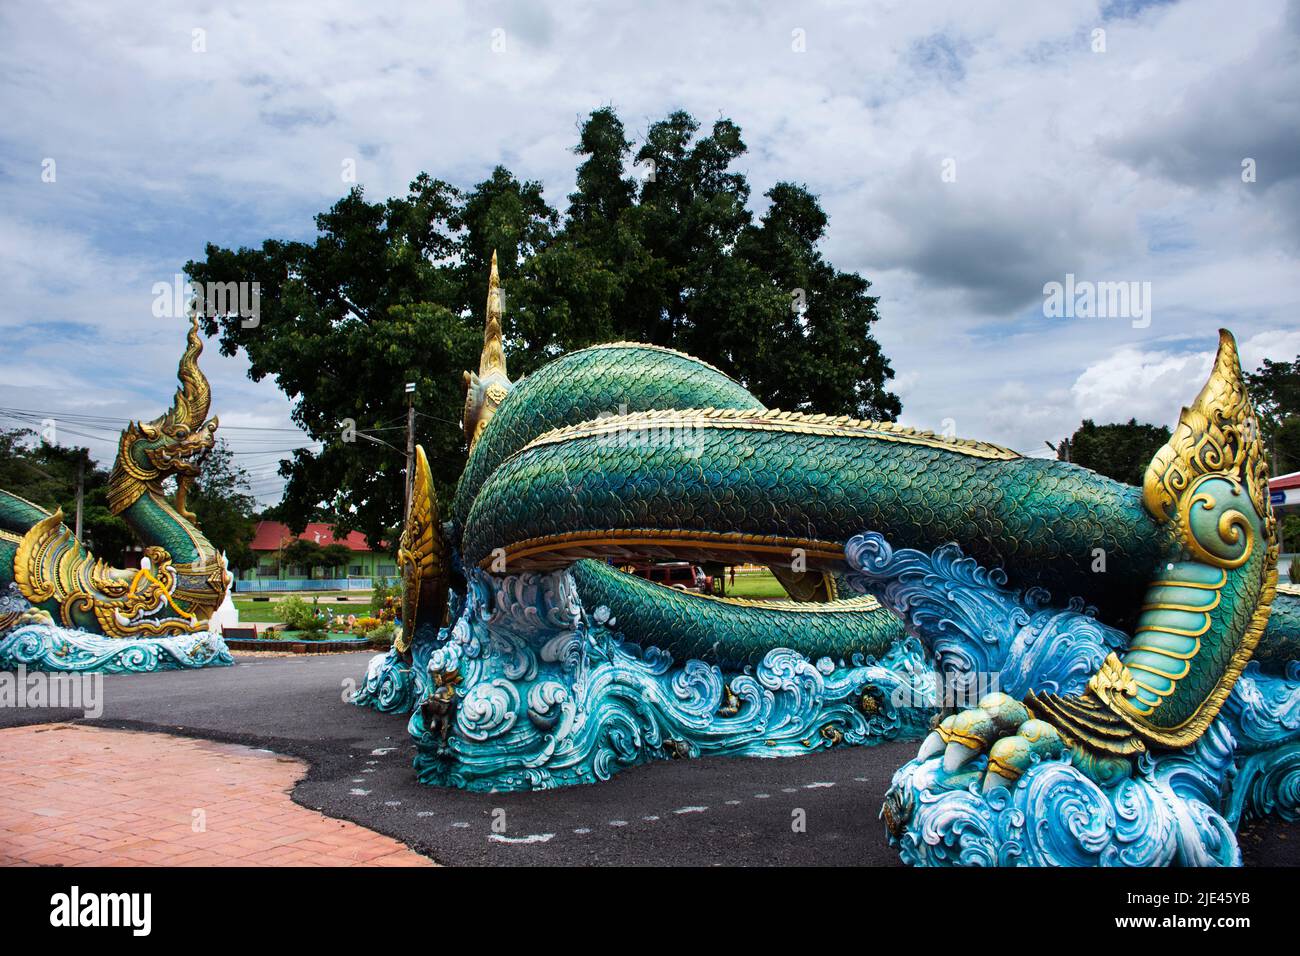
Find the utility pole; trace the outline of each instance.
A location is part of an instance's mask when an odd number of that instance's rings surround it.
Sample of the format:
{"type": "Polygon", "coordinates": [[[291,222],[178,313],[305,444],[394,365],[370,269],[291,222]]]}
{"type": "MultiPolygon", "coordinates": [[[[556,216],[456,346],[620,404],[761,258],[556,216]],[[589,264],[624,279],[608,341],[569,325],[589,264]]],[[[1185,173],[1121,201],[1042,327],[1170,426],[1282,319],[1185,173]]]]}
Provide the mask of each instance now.
{"type": "Polygon", "coordinates": [[[403,518],[410,512],[413,483],[413,473],[415,446],[415,436],[414,431],[415,415],[414,402],[416,386],[414,382],[407,382],[404,387],[408,400],[405,496],[403,518]]]}
{"type": "Polygon", "coordinates": [[[84,469],[87,449],[79,449],[76,489],[75,524],[74,535],[77,541],[81,541],[83,524],[84,478],[84,469]]]}
{"type": "Polygon", "coordinates": [[[1049,449],[1058,454],[1058,458],[1068,463],[1071,461],[1070,454],[1070,439],[1061,439],[1059,446],[1048,441],[1043,442],[1049,449]]]}

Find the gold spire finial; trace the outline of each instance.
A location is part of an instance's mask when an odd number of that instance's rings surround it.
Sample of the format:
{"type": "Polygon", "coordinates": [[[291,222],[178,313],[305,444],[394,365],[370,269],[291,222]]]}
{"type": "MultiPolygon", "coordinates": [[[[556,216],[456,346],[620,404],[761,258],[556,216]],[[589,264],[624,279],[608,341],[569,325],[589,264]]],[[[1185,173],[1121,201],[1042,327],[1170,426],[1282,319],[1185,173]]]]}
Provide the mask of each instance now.
{"type": "Polygon", "coordinates": [[[480,378],[484,378],[490,373],[496,371],[506,374],[506,365],[502,340],[503,296],[499,281],[496,249],[492,254],[489,279],[484,337],[484,345],[480,360],[479,373],[480,378]]]}
{"type": "Polygon", "coordinates": [[[1269,525],[1273,519],[1269,500],[1267,458],[1253,406],[1250,401],[1234,337],[1228,330],[1220,330],[1219,345],[1209,379],[1191,406],[1184,408],[1169,441],[1157,452],[1144,477],[1144,503],[1155,519],[1165,523],[1178,515],[1186,493],[1201,475],[1224,472],[1244,485],[1262,521],[1269,525]]]}
{"type": "Polygon", "coordinates": [[[186,348],[179,363],[178,376],[181,386],[175,394],[172,407],[163,419],[173,424],[182,424],[193,430],[203,425],[211,404],[211,393],[208,381],[198,365],[198,360],[203,348],[203,341],[199,331],[198,314],[191,315],[186,348]]]}
{"type": "Polygon", "coordinates": [[[477,375],[467,371],[464,374],[464,384],[467,390],[464,411],[464,431],[471,450],[499,405],[513,387],[508,375],[503,343],[502,320],[504,309],[504,295],[500,284],[497,267],[497,255],[495,249],[492,254],[488,290],[483,348],[477,375]]]}

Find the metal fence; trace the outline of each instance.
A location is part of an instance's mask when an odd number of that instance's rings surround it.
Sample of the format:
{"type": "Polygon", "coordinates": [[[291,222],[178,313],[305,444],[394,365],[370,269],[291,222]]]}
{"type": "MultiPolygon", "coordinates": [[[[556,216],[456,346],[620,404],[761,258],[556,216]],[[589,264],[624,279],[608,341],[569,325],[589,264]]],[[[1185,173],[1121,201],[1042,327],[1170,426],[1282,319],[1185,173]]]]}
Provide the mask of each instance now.
{"type": "Polygon", "coordinates": [[[235,593],[248,592],[330,591],[371,590],[373,586],[373,578],[352,578],[340,579],[255,579],[234,581],[235,593]]]}

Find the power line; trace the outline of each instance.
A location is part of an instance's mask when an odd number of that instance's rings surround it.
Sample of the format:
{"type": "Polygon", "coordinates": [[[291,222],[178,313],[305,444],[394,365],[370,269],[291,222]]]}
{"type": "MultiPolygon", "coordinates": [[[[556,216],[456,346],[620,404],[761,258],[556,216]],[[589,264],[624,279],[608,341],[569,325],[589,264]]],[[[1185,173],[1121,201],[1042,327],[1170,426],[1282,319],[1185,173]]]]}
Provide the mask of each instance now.
{"type": "MultiPolygon", "coordinates": [[[[91,427],[98,425],[107,426],[123,426],[140,419],[134,419],[109,416],[97,416],[65,411],[40,410],[0,407],[0,414],[8,417],[65,420],[91,427]]],[[[303,430],[298,428],[285,428],[265,426],[250,426],[222,425],[220,430],[300,434],[304,434],[303,430]]]]}
{"type": "Polygon", "coordinates": [[[441,416],[432,415],[422,412],[417,409],[415,413],[417,416],[460,427],[464,424],[463,423],[440,417],[441,416]]]}

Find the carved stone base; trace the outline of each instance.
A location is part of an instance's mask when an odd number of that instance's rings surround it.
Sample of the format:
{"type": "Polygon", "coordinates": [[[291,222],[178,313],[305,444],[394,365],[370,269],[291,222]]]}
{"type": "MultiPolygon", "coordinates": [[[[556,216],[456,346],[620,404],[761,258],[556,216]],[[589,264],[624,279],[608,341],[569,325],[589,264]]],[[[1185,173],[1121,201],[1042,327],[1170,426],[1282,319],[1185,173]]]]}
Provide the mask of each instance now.
{"type": "Polygon", "coordinates": [[[26,624],[0,635],[0,669],[16,669],[20,664],[31,670],[78,672],[127,673],[230,665],[235,662],[220,635],[205,632],[161,638],[137,639],[111,638],[47,624],[26,624]]]}
{"type": "Polygon", "coordinates": [[[903,641],[881,660],[811,661],[787,649],[772,649],[756,668],[730,674],[700,660],[676,661],[655,647],[644,648],[624,642],[606,608],[582,608],[569,575],[559,572],[498,579],[474,578],[467,601],[453,626],[413,646],[417,679],[404,671],[396,654],[373,660],[357,703],[392,712],[415,702],[408,727],[417,744],[416,771],[421,782],[479,790],[542,789],[604,780],[623,769],[657,759],[723,755],[792,756],[824,748],[922,736],[936,711],[937,679],[916,640],[903,641]]]}
{"type": "MultiPolygon", "coordinates": [[[[1300,672],[1285,678],[1264,675],[1252,664],[1239,680],[1222,713],[1192,748],[1141,757],[1135,776],[1100,785],[1066,759],[1045,761],[1029,769],[1013,788],[981,793],[976,785],[953,789],[942,768],[942,757],[911,761],[895,774],[883,813],[887,821],[907,821],[891,838],[905,862],[915,865],[1232,866],[1242,863],[1235,832],[1242,820],[1274,814],[1290,820],[1300,815],[1300,672]]],[[[981,765],[962,769],[967,776],[976,776],[981,765]]]]}
{"type": "MultiPolygon", "coordinates": [[[[947,774],[942,754],[909,762],[895,774],[881,815],[904,861],[913,865],[1221,866],[1241,864],[1236,830],[1243,818],[1276,814],[1292,820],[1300,807],[1300,663],[1290,663],[1285,674],[1265,674],[1256,663],[1248,665],[1216,720],[1194,746],[1140,756],[1132,773],[1105,775],[1068,757],[1037,762],[1011,787],[982,792],[984,755],[947,774]]],[[[1000,570],[983,568],[952,545],[927,553],[891,547],[877,534],[852,538],[846,550],[855,573],[849,576],[850,586],[874,594],[935,652],[941,672],[950,678],[985,672],[998,676],[998,689],[1017,697],[1031,690],[1078,694],[1105,655],[1126,643],[1125,635],[1098,622],[1080,602],[1054,608],[1047,593],[1009,589],[1000,570]]]]}

